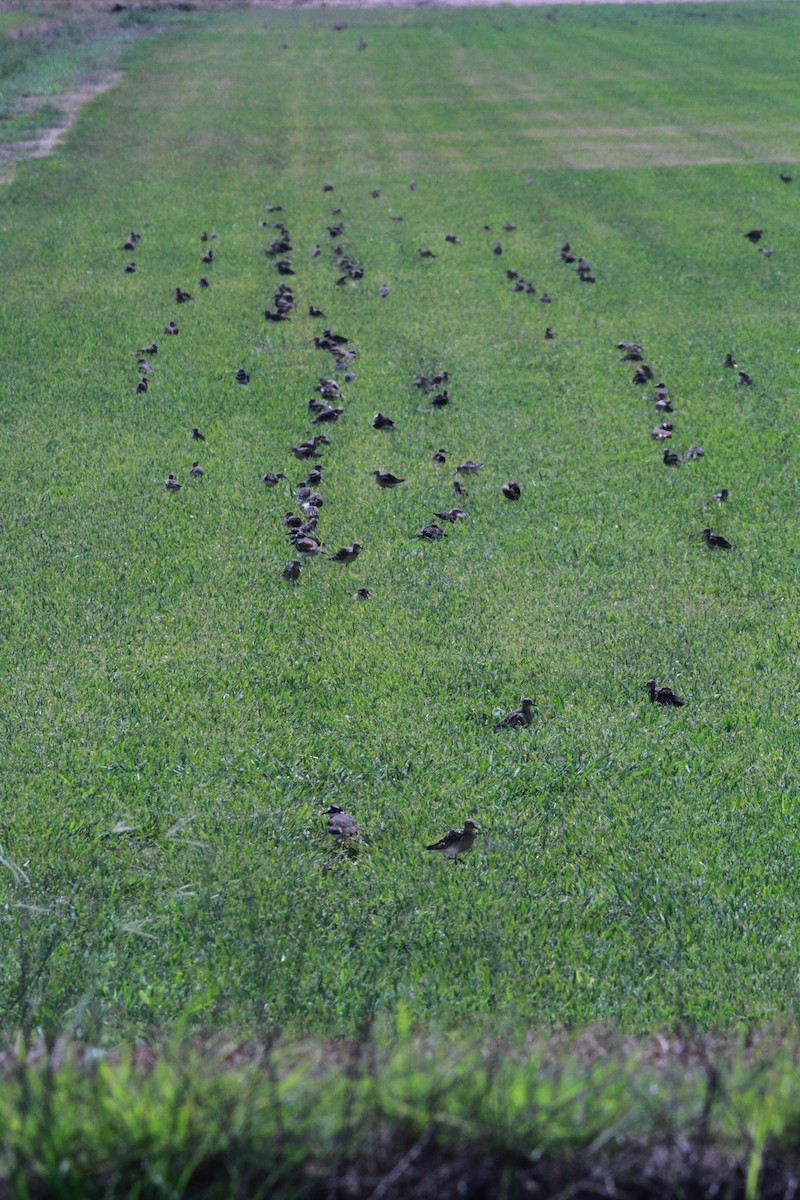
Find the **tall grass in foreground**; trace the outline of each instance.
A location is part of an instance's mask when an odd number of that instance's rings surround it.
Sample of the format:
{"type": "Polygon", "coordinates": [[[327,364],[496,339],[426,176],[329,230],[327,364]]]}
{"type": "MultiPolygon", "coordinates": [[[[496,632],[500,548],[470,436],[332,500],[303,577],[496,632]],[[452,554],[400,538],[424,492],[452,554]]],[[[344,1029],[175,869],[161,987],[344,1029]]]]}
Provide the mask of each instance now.
{"type": "Polygon", "coordinates": [[[396,1034],[338,1049],[314,1041],[289,1045],[171,1043],[159,1050],[141,1048],[109,1055],[61,1042],[7,1051],[0,1061],[0,1118],[4,1132],[0,1156],[0,1176],[10,1196],[272,1197],[449,1195],[507,1198],[534,1191],[596,1196],[599,1185],[618,1194],[669,1196],[721,1193],[753,1197],[791,1185],[791,1150],[800,1116],[800,1090],[794,1050],[769,1037],[754,1046],[669,1039],[611,1044],[591,1032],[578,1037],[511,1047],[447,1038],[421,1042],[396,1034]]]}

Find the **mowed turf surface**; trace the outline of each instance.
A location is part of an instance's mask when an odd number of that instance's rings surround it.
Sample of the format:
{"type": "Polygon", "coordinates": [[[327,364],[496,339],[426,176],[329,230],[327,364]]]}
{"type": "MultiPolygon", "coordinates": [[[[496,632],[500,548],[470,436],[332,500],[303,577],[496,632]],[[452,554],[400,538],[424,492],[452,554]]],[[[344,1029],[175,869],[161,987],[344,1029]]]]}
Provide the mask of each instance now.
{"type": "Polygon", "coordinates": [[[704,1028],[795,1013],[798,994],[798,314],[800,171],[790,184],[800,124],[798,9],[767,3],[619,9],[249,13],[193,19],[131,56],[123,82],[85,111],[66,146],[24,169],[0,198],[2,287],[2,752],[0,1000],[5,1026],[71,1027],[95,1039],[149,1031],[175,1020],[351,1033],[402,1004],[414,1024],[492,1019],[496,1029],[603,1021],[636,1031],[676,1023],[704,1028]],[[289,450],[313,432],[306,401],[334,358],[313,345],[325,326],[347,336],[357,355],[323,462],[321,536],[329,553],[358,539],[364,549],[351,567],[316,559],[292,585],[280,577],[292,555],[282,520],[306,471],[289,450]],[[280,277],[265,251],[279,219],[289,228],[297,306],[285,324],[264,321],[280,277]],[[468,458],[484,464],[459,503],[468,515],[434,545],[413,535],[452,503],[454,466],[468,458]],[[652,393],[662,379],[674,404],[672,450],[703,446],[702,459],[665,469],[652,393]],[[422,849],[470,816],[483,830],[462,866],[422,849]],[[327,836],[323,808],[339,803],[361,830],[350,853],[327,836]],[[639,341],[655,381],[639,388],[615,344],[639,341]],[[450,404],[435,411],[413,378],[447,370],[450,404]],[[526,695],[536,701],[531,728],[495,730],[495,722],[526,695]],[[687,699],[680,710],[650,704],[642,686],[651,676],[687,699]],[[137,394],[137,348],[157,341],[147,393],[137,394]],[[564,241],[591,262],[593,285],[558,258],[564,241]],[[336,240],[365,276],[337,287],[336,240]],[[700,534],[708,524],[735,547],[710,553],[700,534]],[[373,468],[406,478],[391,492],[376,487],[373,468]],[[508,268],[534,284],[536,295],[514,292],[508,268]],[[394,432],[372,430],[377,409],[395,419],[394,432]],[[760,226],[770,258],[743,237],[760,226]],[[500,494],[509,478],[522,485],[518,504],[500,494]],[[287,482],[266,490],[263,472],[284,471],[287,482]],[[722,366],[729,351],[753,382],[722,366]],[[132,229],[142,234],[134,252],[119,249],[132,229]],[[706,503],[723,486],[727,505],[706,503]]]}

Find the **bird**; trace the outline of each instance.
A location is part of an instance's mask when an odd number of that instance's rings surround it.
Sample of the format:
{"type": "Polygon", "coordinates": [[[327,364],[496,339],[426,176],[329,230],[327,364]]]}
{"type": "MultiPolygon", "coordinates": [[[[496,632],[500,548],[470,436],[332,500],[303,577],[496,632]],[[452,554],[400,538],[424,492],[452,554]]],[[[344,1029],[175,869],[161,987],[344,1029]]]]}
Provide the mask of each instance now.
{"type": "Polygon", "coordinates": [[[335,554],[326,556],[332,561],[347,565],[353,562],[357,557],[362,547],[360,543],[354,542],[352,545],[340,548],[335,554]]]}
{"type": "Polygon", "coordinates": [[[177,303],[185,303],[191,301],[192,298],[189,292],[179,287],[176,287],[175,292],[175,298],[177,303]]]}
{"type": "Polygon", "coordinates": [[[207,275],[200,275],[198,282],[201,289],[209,289],[210,285],[207,275]]]}
{"type": "Polygon", "coordinates": [[[681,465],[681,456],[673,451],[665,450],[663,456],[663,462],[665,466],[672,467],[677,467],[681,465]]]}
{"type": "Polygon", "coordinates": [[[146,346],[139,349],[135,352],[138,357],[157,354],[158,350],[158,345],[153,342],[146,346]]]}
{"type": "Polygon", "coordinates": [[[141,234],[135,232],[131,232],[126,239],[120,248],[124,250],[132,250],[137,246],[141,239],[141,234]]]}
{"type": "Polygon", "coordinates": [[[167,477],[165,485],[168,491],[175,493],[180,490],[181,484],[171,472],[167,477]]]}
{"type": "Polygon", "coordinates": [[[421,258],[431,259],[437,257],[430,249],[426,248],[419,248],[418,253],[421,258]]]}
{"type": "Polygon", "coordinates": [[[179,328],[174,320],[170,320],[164,328],[164,334],[171,336],[175,336],[179,334],[179,328]]]}
{"type": "Polygon", "coordinates": [[[305,554],[311,556],[321,553],[321,544],[309,535],[298,537],[294,544],[295,548],[298,553],[305,554]]]}
{"type": "Polygon", "coordinates": [[[506,222],[503,226],[504,231],[508,232],[512,232],[516,229],[516,225],[511,222],[506,222]]]}
{"type": "Polygon", "coordinates": [[[336,407],[325,406],[314,419],[312,423],[316,424],[323,423],[334,423],[338,420],[340,415],[344,412],[344,408],[340,406],[336,407]]]}
{"type": "Polygon", "coordinates": [[[304,523],[302,518],[289,511],[284,515],[283,522],[286,527],[291,530],[300,530],[304,523]]]}
{"type": "Polygon", "coordinates": [[[493,253],[498,256],[502,255],[503,251],[502,243],[498,240],[493,247],[493,253]]]}
{"type": "Polygon", "coordinates": [[[449,510],[440,512],[435,510],[434,515],[445,522],[454,524],[457,520],[466,518],[467,514],[460,508],[454,507],[449,510]]]}
{"type": "Polygon", "coordinates": [[[375,468],[371,473],[374,476],[379,487],[387,489],[393,488],[404,482],[405,480],[396,476],[391,472],[382,472],[375,468]]]}
{"type": "Polygon", "coordinates": [[[449,402],[449,395],[448,390],[444,388],[432,398],[432,406],[441,408],[446,406],[449,402]]]}
{"type": "Polygon", "coordinates": [[[472,474],[478,472],[484,464],[475,462],[470,459],[459,464],[456,469],[460,474],[472,474]]]}
{"type": "Polygon", "coordinates": [[[708,503],[714,502],[720,504],[726,502],[729,496],[729,490],[726,488],[722,488],[721,490],[710,497],[708,503]]]}
{"type": "Polygon", "coordinates": [[[632,383],[640,386],[645,384],[653,379],[653,373],[651,368],[646,364],[642,364],[634,373],[632,377],[632,383]]]}
{"type": "Polygon", "coordinates": [[[209,249],[206,254],[202,256],[200,260],[202,264],[209,264],[213,262],[213,249],[209,249]]]}
{"type": "Polygon", "coordinates": [[[243,368],[239,368],[236,373],[235,378],[237,383],[241,385],[245,385],[249,383],[250,377],[246,370],[243,368]]]}
{"type": "Polygon", "coordinates": [[[138,394],[144,393],[148,391],[148,382],[146,378],[143,378],[138,381],[135,391],[138,394]]]}
{"type": "Polygon", "coordinates": [[[793,177],[786,173],[782,172],[779,175],[780,180],[785,183],[788,184],[792,182],[793,177]]]}
{"type": "Polygon", "coordinates": [[[759,253],[768,258],[772,256],[774,252],[773,248],[769,247],[759,247],[759,253]]]}
{"type": "Polygon", "coordinates": [[[432,462],[437,466],[445,464],[446,460],[446,452],[444,448],[440,448],[432,455],[432,462]]]}
{"type": "Polygon", "coordinates": [[[357,836],[357,828],[353,819],[345,813],[340,805],[332,804],[324,811],[324,815],[328,815],[327,831],[338,843],[344,843],[357,836]]]}
{"type": "Polygon", "coordinates": [[[495,724],[495,728],[530,726],[533,720],[533,700],[530,698],[523,698],[520,707],[512,710],[508,714],[495,724]]]}
{"type": "Polygon", "coordinates": [[[296,559],[285,565],[281,573],[282,578],[287,581],[296,581],[299,577],[301,573],[301,561],[296,559]]]}
{"type": "Polygon", "coordinates": [[[546,304],[552,303],[552,297],[546,292],[542,292],[539,298],[541,303],[548,303],[546,304]]]}
{"type": "Polygon", "coordinates": [[[317,464],[308,471],[306,478],[306,486],[316,487],[321,483],[323,472],[320,464],[317,464]]]}
{"type": "Polygon", "coordinates": [[[737,377],[739,384],[744,385],[751,385],[753,381],[751,376],[746,370],[739,370],[737,377]]]}
{"type": "Polygon", "coordinates": [[[719,534],[713,533],[709,527],[705,527],[702,531],[706,546],[710,550],[718,548],[728,550],[733,548],[732,544],[723,535],[719,534]]]}
{"type": "Polygon", "coordinates": [[[451,829],[438,841],[425,846],[426,850],[438,851],[446,858],[456,860],[461,855],[469,851],[474,844],[475,834],[481,831],[473,819],[466,819],[463,829],[451,829]]]}
{"type": "Polygon", "coordinates": [[[266,472],[261,478],[263,483],[268,487],[275,487],[281,479],[285,479],[285,475],[280,472],[266,472]]]}
{"type": "Polygon", "coordinates": [[[383,284],[379,289],[379,294],[383,299],[389,295],[389,288],[387,284],[383,284]]]}
{"type": "Polygon", "coordinates": [[[372,421],[372,427],[379,430],[384,429],[391,429],[395,427],[395,424],[393,420],[379,411],[378,411],[372,421]]]}
{"type": "Polygon", "coordinates": [[[439,525],[435,523],[428,523],[414,536],[426,539],[426,540],[433,541],[447,536],[439,525]]]}
{"type": "Polygon", "coordinates": [[[135,273],[136,269],[136,265],[135,261],[130,261],[125,265],[124,272],[130,274],[135,273]]]}
{"type": "Polygon", "coordinates": [[[678,696],[670,687],[666,686],[657,687],[654,679],[649,679],[644,686],[644,689],[648,691],[650,701],[665,706],[673,706],[677,707],[684,706],[686,701],[678,696]]]}
{"type": "Polygon", "coordinates": [[[683,456],[684,461],[692,461],[704,456],[704,451],[702,447],[693,445],[688,447],[683,456]]]}
{"type": "Polygon", "coordinates": [[[195,478],[199,478],[203,476],[204,472],[203,468],[199,466],[199,461],[195,460],[193,462],[189,472],[190,476],[195,478]]]}
{"type": "Polygon", "coordinates": [[[453,492],[456,497],[460,497],[468,495],[467,490],[456,477],[453,482],[453,492]]]}
{"type": "Polygon", "coordinates": [[[359,587],[351,598],[361,600],[368,600],[372,598],[372,594],[368,588],[364,587],[359,587]]]}
{"type": "Polygon", "coordinates": [[[673,429],[672,423],[668,422],[664,422],[655,427],[651,431],[651,438],[654,440],[658,440],[662,441],[671,438],[673,429]]]}
{"type": "Polygon", "coordinates": [[[552,328],[548,326],[545,330],[544,337],[545,340],[555,340],[555,334],[552,328]]]}
{"type": "Polygon", "coordinates": [[[521,486],[515,481],[510,481],[502,485],[501,492],[510,501],[516,501],[520,499],[521,493],[521,486]]]}
{"type": "Polygon", "coordinates": [[[457,235],[453,234],[446,234],[445,237],[445,241],[451,244],[460,244],[460,239],[457,235]]]}
{"type": "Polygon", "coordinates": [[[744,234],[744,237],[754,244],[760,241],[760,240],[763,235],[763,229],[758,228],[754,228],[744,234]]]}
{"type": "Polygon", "coordinates": [[[193,440],[204,441],[206,440],[204,435],[201,432],[198,427],[193,427],[191,431],[191,436],[193,440]]]}

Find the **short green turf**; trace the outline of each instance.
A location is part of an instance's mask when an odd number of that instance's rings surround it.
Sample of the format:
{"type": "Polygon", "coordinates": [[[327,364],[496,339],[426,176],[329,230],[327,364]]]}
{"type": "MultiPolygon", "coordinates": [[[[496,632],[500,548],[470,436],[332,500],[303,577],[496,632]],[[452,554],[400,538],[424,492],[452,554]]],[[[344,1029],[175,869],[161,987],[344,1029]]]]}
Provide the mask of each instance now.
{"type": "Polygon", "coordinates": [[[0,1008],[5,1023],[111,1038],[167,1027],[174,1019],[349,1035],[402,1004],[414,1023],[562,1026],[597,1021],[631,1031],[676,1024],[702,1029],[795,1014],[798,1002],[798,360],[798,9],[772,3],[610,8],[249,12],[189,18],[128,57],[124,79],[83,113],[67,143],[48,159],[22,166],[0,196],[2,379],[0,383],[0,663],[3,677],[0,838],[0,1008]],[[325,325],[352,339],[355,376],[324,452],[320,534],[329,553],[358,539],[364,550],[350,568],[318,558],[290,585],[280,575],[291,553],[282,520],[304,471],[289,449],[314,431],[306,402],[334,359],[313,345],[325,325]],[[280,277],[265,251],[279,219],[290,229],[297,307],[285,324],[264,320],[280,277]],[[672,449],[703,446],[704,457],[669,470],[654,440],[653,382],[664,379],[674,402],[672,449]],[[453,501],[454,465],[469,458],[484,464],[460,503],[468,515],[434,545],[414,535],[453,501]],[[423,848],[471,815],[483,831],[462,865],[423,848]],[[350,854],[326,835],[323,808],[341,803],[361,829],[350,854]],[[641,342],[655,381],[638,388],[617,342],[641,342]],[[447,370],[450,404],[435,411],[413,377],[447,370]],[[536,701],[531,728],[496,730],[494,723],[528,694],[536,701]],[[339,285],[330,225],[344,221],[339,242],[364,279],[339,285]],[[650,705],[641,685],[652,676],[687,699],[680,710],[650,705]],[[558,255],[565,241],[590,262],[596,283],[586,285],[558,255]],[[147,393],[137,393],[137,349],[157,341],[147,393]],[[700,533],[707,524],[731,539],[734,551],[707,551],[700,533]],[[373,468],[406,477],[395,491],[377,489],[373,468]],[[514,292],[508,269],[533,282],[537,294],[514,292]],[[377,409],[396,420],[394,432],[372,430],[377,409]],[[263,472],[284,471],[287,484],[266,490],[263,472]],[[518,504],[500,494],[508,478],[521,482],[518,504]],[[753,382],[722,366],[729,351],[753,382]]]}

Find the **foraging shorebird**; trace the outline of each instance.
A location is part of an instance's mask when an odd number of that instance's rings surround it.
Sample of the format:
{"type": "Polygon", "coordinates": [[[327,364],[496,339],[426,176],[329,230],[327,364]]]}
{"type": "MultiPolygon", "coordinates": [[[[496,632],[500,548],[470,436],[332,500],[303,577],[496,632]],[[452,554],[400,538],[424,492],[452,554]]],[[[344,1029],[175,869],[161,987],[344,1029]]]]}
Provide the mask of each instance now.
{"type": "Polygon", "coordinates": [[[301,571],[301,561],[296,559],[285,565],[281,573],[282,578],[287,581],[295,581],[300,577],[301,571]]]}
{"type": "Polygon", "coordinates": [[[446,452],[444,448],[440,448],[432,455],[432,462],[438,466],[446,464],[446,452]]]}
{"type": "Polygon", "coordinates": [[[321,553],[321,547],[320,543],[310,536],[306,535],[298,538],[294,542],[295,550],[299,553],[311,556],[321,553]]]}
{"type": "Polygon", "coordinates": [[[382,472],[375,468],[371,473],[374,476],[379,487],[386,489],[390,489],[402,484],[405,480],[395,475],[391,472],[382,472]]]}
{"type": "Polygon", "coordinates": [[[656,683],[654,679],[649,679],[643,687],[648,692],[651,703],[657,703],[663,706],[673,706],[678,707],[686,705],[686,701],[678,696],[670,687],[666,686],[657,687],[656,683]]]}
{"type": "Polygon", "coordinates": [[[427,850],[439,851],[445,858],[456,860],[461,855],[469,851],[474,844],[475,834],[481,831],[473,819],[466,819],[463,829],[452,829],[439,840],[424,847],[427,850]]]}
{"type": "Polygon", "coordinates": [[[461,519],[465,519],[467,515],[462,509],[455,507],[447,511],[435,511],[433,515],[446,522],[455,524],[455,522],[461,519]]]}
{"type": "Polygon", "coordinates": [[[378,411],[372,421],[372,427],[379,430],[384,429],[393,429],[395,424],[393,420],[379,411],[378,411]]]}
{"type": "Polygon", "coordinates": [[[442,528],[437,523],[430,523],[425,525],[415,536],[419,538],[423,538],[430,541],[434,541],[447,536],[442,528]]]}
{"type": "Polygon", "coordinates": [[[328,815],[327,831],[338,843],[344,843],[357,836],[357,828],[353,819],[345,813],[340,805],[332,804],[324,811],[324,815],[328,815]]]}
{"type": "Polygon", "coordinates": [[[475,462],[470,459],[459,464],[456,469],[461,474],[472,474],[478,472],[484,464],[475,462]]]}
{"type": "Polygon", "coordinates": [[[755,228],[742,235],[752,243],[755,244],[761,240],[764,230],[760,228],[755,228]]]}
{"type": "Polygon", "coordinates": [[[520,707],[510,711],[505,717],[495,724],[495,729],[499,729],[505,727],[518,727],[531,725],[533,720],[533,700],[529,698],[524,698],[521,703],[520,707]]]}
{"type": "Polygon", "coordinates": [[[726,502],[729,496],[729,490],[726,488],[722,488],[721,490],[710,497],[708,503],[714,502],[718,504],[726,502]]]}
{"type": "Polygon", "coordinates": [[[201,432],[198,427],[193,427],[191,431],[191,436],[193,440],[204,441],[206,440],[204,435],[201,432]]]}
{"type": "Polygon", "coordinates": [[[737,366],[734,356],[732,352],[728,352],[725,357],[723,363],[723,367],[726,368],[735,369],[737,366]]]}
{"type": "Polygon", "coordinates": [[[243,368],[239,368],[236,373],[235,378],[236,382],[241,385],[245,385],[249,383],[250,378],[248,372],[243,368]]]}
{"type": "Polygon", "coordinates": [[[173,493],[177,493],[180,490],[181,484],[171,472],[167,477],[165,485],[167,490],[173,493]]]}
{"type": "Polygon", "coordinates": [[[737,378],[740,385],[751,385],[753,381],[751,375],[745,370],[741,369],[738,371],[737,378]]]}
{"type": "Polygon", "coordinates": [[[733,548],[732,544],[723,535],[714,533],[707,527],[702,530],[702,535],[705,541],[707,548],[711,550],[718,548],[728,550],[733,548]]]}
{"type": "Polygon", "coordinates": [[[340,548],[335,554],[326,556],[332,561],[345,564],[351,564],[357,557],[362,547],[360,543],[354,542],[352,545],[340,548]]]}
{"type": "Polygon", "coordinates": [[[175,336],[179,334],[179,328],[174,320],[170,320],[164,328],[164,334],[171,336],[175,336]]]}
{"type": "Polygon", "coordinates": [[[467,490],[456,477],[453,482],[453,492],[456,497],[460,497],[468,495],[467,490]]]}
{"type": "Polygon", "coordinates": [[[665,450],[663,456],[663,462],[665,466],[672,467],[677,467],[681,465],[681,456],[673,451],[665,450]]]}
{"type": "Polygon", "coordinates": [[[261,477],[264,484],[268,487],[275,487],[281,479],[285,479],[285,475],[280,472],[267,472],[261,477]]]}
{"type": "Polygon", "coordinates": [[[175,299],[177,303],[185,303],[191,301],[192,298],[189,292],[179,287],[176,287],[175,292],[175,299]]]}
{"type": "Polygon", "coordinates": [[[364,587],[359,587],[353,595],[352,599],[364,600],[368,600],[372,598],[372,594],[368,588],[364,587]]]}
{"type": "Polygon", "coordinates": [[[515,481],[510,481],[502,485],[501,492],[510,501],[519,501],[521,494],[521,486],[515,481]]]}
{"type": "Polygon", "coordinates": [[[204,474],[203,468],[199,464],[199,460],[194,460],[189,472],[191,477],[198,478],[202,477],[204,474]]]}

